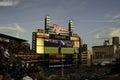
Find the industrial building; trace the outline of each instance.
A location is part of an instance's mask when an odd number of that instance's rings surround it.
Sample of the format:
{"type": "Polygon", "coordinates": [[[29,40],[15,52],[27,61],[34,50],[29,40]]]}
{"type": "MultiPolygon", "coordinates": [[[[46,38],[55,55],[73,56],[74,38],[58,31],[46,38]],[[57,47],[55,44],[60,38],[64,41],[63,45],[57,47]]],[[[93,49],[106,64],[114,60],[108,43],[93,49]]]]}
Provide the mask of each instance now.
{"type": "Polygon", "coordinates": [[[113,62],[117,60],[115,59],[119,58],[118,55],[120,54],[119,51],[119,37],[113,37],[112,40],[112,44],[111,46],[109,40],[105,40],[104,45],[97,46],[93,46],[92,49],[93,53],[92,58],[92,63],[95,64],[100,64],[104,62],[109,63],[113,63],[113,62]]]}

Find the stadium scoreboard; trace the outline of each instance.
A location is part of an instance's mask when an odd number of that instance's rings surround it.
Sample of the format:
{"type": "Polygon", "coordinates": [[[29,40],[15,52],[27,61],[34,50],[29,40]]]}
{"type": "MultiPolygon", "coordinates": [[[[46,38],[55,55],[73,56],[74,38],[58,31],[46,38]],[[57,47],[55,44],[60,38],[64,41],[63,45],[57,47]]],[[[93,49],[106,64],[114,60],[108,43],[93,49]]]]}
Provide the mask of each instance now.
{"type": "Polygon", "coordinates": [[[45,19],[45,29],[38,29],[38,31],[37,32],[33,32],[32,35],[32,48],[33,52],[39,54],[46,55],[48,55],[44,58],[50,61],[48,61],[49,67],[50,65],[53,66],[55,64],[59,66],[61,65],[61,61],[62,62],[66,65],[68,66],[72,64],[73,59],[72,59],[75,52],[77,50],[80,48],[81,42],[80,38],[77,34],[73,34],[73,21],[71,20],[69,21],[68,28],[61,27],[59,24],[53,24],[53,26],[50,25],[50,16],[46,16],[45,19]],[[62,52],[59,52],[59,48],[60,50],[62,52]],[[63,44],[61,45],[59,45],[59,44],[60,41],[60,44],[63,44]],[[62,59],[64,60],[61,60],[62,59]]]}

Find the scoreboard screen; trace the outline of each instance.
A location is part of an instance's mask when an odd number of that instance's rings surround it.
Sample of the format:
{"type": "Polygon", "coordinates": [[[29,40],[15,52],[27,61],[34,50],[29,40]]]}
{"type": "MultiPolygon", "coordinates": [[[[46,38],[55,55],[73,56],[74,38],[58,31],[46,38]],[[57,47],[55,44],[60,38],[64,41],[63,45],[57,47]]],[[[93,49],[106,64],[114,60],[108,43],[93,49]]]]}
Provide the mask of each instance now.
{"type": "Polygon", "coordinates": [[[74,54],[74,47],[73,49],[74,42],[69,40],[61,40],[49,39],[45,39],[44,41],[44,45],[45,49],[43,50],[45,50],[45,54],[59,54],[58,50],[59,44],[60,41],[61,43],[61,53],[66,54],[74,54]]]}

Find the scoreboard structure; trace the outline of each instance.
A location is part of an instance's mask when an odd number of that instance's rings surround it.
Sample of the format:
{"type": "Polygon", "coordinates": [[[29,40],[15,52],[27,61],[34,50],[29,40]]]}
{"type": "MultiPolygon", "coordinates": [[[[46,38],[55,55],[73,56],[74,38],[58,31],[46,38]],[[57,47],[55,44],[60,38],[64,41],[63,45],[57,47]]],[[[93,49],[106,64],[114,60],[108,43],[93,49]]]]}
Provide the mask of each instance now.
{"type": "MultiPolygon", "coordinates": [[[[53,40],[53,43],[55,40],[56,44],[57,45],[57,40],[62,40],[68,42],[67,44],[69,45],[69,44],[73,46],[68,47],[70,46],[66,46],[62,48],[67,48],[76,49],[80,47],[79,37],[71,36],[72,37],[61,35],[53,34],[49,34],[37,32],[33,32],[32,43],[32,48],[35,53],[40,54],[47,54],[45,53],[45,49],[47,46],[45,45],[45,41],[46,43],[48,39],[49,40],[53,40]]],[[[49,47],[53,48],[51,47],[56,48],[57,46],[53,46],[52,43],[52,41],[51,42],[51,46],[49,46],[49,47]]]]}
{"type": "Polygon", "coordinates": [[[68,26],[68,30],[67,28],[63,28],[59,25],[57,24],[53,24],[53,26],[50,25],[50,16],[46,16],[45,19],[45,30],[43,29],[38,29],[37,32],[33,32],[32,35],[32,49],[34,53],[43,55],[47,55],[48,56],[44,59],[48,59],[49,61],[48,60],[49,66],[51,63],[53,67],[53,64],[55,64],[59,66],[62,60],[63,61],[65,62],[63,63],[67,65],[65,66],[70,66],[68,65],[72,64],[73,56],[75,53],[79,53],[79,50],[81,42],[80,38],[77,34],[73,34],[73,22],[74,21],[70,20],[68,26]],[[63,60],[60,59],[62,58],[63,60]],[[60,45],[59,43],[60,41],[60,45]]]}

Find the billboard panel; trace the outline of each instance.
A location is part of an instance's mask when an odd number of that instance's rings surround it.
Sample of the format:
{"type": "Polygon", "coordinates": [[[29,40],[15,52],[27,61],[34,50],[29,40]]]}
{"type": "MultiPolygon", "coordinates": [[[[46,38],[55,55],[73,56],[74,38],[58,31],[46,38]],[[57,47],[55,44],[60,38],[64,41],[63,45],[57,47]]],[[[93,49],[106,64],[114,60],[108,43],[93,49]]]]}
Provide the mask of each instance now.
{"type": "Polygon", "coordinates": [[[50,34],[49,37],[49,39],[53,39],[62,40],[70,40],[70,37],[65,35],[52,34],[50,34]]]}
{"type": "Polygon", "coordinates": [[[62,33],[60,34],[69,34],[69,30],[67,28],[63,28],[58,24],[53,24],[53,27],[49,28],[49,31],[54,33],[58,34],[62,33]]]}

